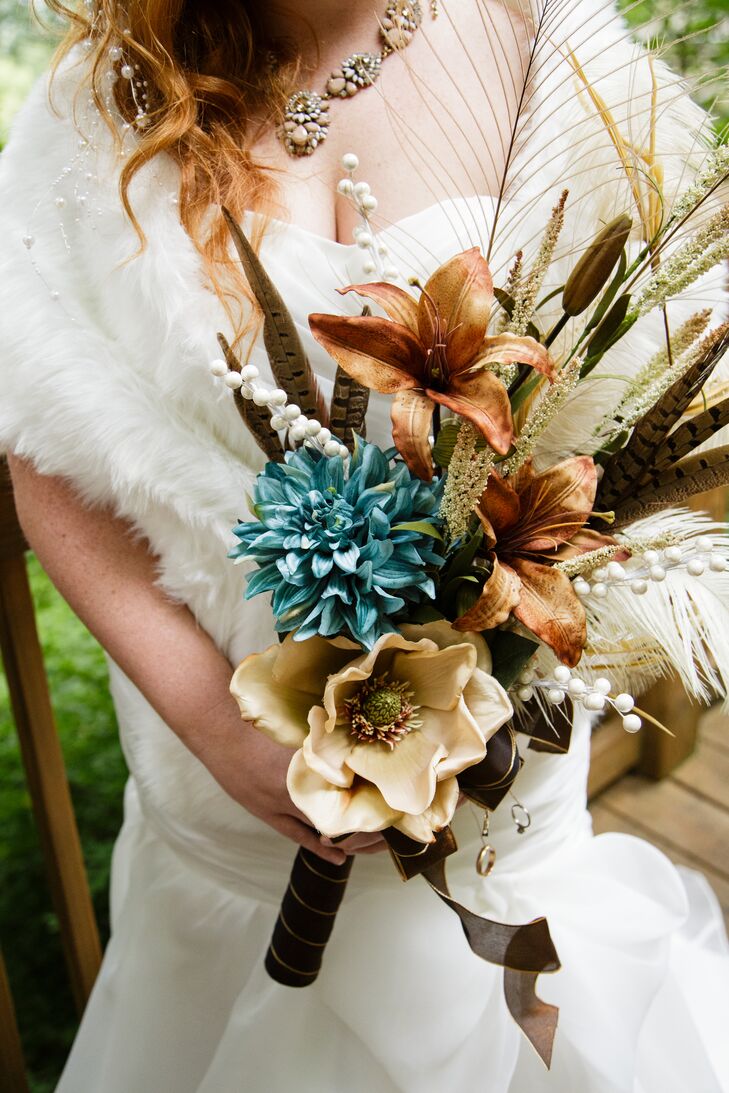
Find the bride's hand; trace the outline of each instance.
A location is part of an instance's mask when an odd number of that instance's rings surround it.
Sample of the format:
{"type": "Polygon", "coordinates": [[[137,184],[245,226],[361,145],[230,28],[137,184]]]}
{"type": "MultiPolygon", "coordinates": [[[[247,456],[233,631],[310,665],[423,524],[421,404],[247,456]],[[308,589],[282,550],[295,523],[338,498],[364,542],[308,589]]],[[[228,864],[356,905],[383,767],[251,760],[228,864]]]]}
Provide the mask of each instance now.
{"type": "Polygon", "coordinates": [[[384,839],[377,833],[354,835],[335,845],[330,840],[320,837],[303,814],[293,804],[286,786],[286,776],[293,750],[276,743],[256,730],[249,724],[243,723],[232,752],[229,743],[225,750],[217,759],[209,754],[205,758],[205,764],[226,793],[254,815],[282,834],[332,863],[342,864],[349,854],[374,853],[387,848],[384,839]]]}
{"type": "Polygon", "coordinates": [[[27,538],[47,572],[70,605],[164,721],[211,772],[222,788],[237,802],[284,835],[330,861],[341,864],[347,854],[373,852],[386,847],[380,835],[355,835],[335,847],[326,844],[293,804],[286,788],[286,774],[292,751],[274,743],[242,721],[229,692],[232,666],[184,605],[168,597],[160,587],[157,558],[126,522],[105,509],[87,506],[65,479],[40,475],[30,463],[10,457],[18,513],[27,538]],[[55,535],[48,537],[47,526],[54,526],[55,535]]]}

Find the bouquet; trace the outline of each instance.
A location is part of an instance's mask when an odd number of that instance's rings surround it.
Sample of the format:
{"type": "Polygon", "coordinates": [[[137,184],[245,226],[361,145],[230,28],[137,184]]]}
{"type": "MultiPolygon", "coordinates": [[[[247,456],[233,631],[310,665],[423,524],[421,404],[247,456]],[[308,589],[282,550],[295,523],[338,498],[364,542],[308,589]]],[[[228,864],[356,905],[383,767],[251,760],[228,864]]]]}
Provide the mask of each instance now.
{"type": "MultiPolygon", "coordinates": [[[[715,435],[729,422],[729,400],[712,378],[729,342],[729,323],[710,325],[710,311],[698,310],[639,364],[618,403],[594,411],[581,446],[549,462],[539,440],[575,414],[599,364],[645,313],[659,309],[729,255],[729,207],[719,199],[729,174],[727,147],[718,146],[672,208],[637,203],[606,225],[578,256],[559,292],[543,293],[570,193],[559,193],[533,263],[518,254],[504,283],[498,286],[479,247],[454,255],[423,282],[400,287],[386,279],[344,288],[362,301],[362,315],[311,314],[311,331],[338,364],[331,403],[326,406],[284,303],[235,219],[226,217],[240,259],[263,314],[265,343],[277,388],[272,389],[219,338],[225,361],[218,366],[246,424],[268,459],[251,496],[251,518],[238,524],[233,559],[251,564],[246,596],[268,593],[280,642],[242,661],[231,683],[243,717],[294,752],[286,781],[292,799],[317,830],[335,840],[356,832],[382,831],[403,878],[420,875],[458,915],[473,952],[504,967],[508,1007],[548,1065],[558,1013],[534,994],[537,975],[560,968],[545,918],[514,927],[485,920],[454,900],[446,884],[445,861],[457,847],[449,825],[462,794],[490,815],[519,777],[518,727],[533,748],[563,753],[569,746],[572,707],[620,713],[626,732],[637,732],[647,716],[635,705],[635,692],[674,668],[699,697],[727,690],[729,663],[721,647],[728,546],[725,530],[680,506],[694,494],[729,482],[729,446],[716,445],[715,435]],[[371,391],[391,397],[392,447],[385,450],[366,440],[366,414],[371,391]],[[558,298],[560,314],[546,322],[546,304],[558,298]]],[[[266,960],[271,976],[300,987],[316,978],[352,864],[333,866],[300,849],[266,960]]],[[[357,157],[349,155],[341,190],[356,203],[368,232],[370,209],[353,183],[357,157]]],[[[495,856],[485,837],[476,867],[487,876],[495,856]]]]}

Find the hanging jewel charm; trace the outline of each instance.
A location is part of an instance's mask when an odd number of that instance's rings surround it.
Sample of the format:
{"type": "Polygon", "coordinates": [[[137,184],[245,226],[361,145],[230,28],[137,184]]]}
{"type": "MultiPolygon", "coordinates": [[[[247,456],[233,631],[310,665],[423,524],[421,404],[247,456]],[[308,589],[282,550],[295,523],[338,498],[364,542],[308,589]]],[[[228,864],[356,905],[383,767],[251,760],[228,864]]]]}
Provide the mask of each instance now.
{"type": "Polygon", "coordinates": [[[531,815],[526,807],[511,793],[515,803],[511,807],[511,816],[519,835],[523,834],[531,825],[531,815]]]}
{"type": "Polygon", "coordinates": [[[482,877],[487,877],[492,871],[494,867],[496,859],[496,849],[488,842],[489,824],[490,817],[488,810],[485,810],[481,834],[482,846],[477,856],[476,863],[476,871],[482,877]]]}
{"type": "Polygon", "coordinates": [[[326,139],[329,124],[328,103],[324,97],[310,91],[297,91],[289,99],[285,111],[282,138],[287,151],[292,156],[311,155],[319,144],[326,139]]]}

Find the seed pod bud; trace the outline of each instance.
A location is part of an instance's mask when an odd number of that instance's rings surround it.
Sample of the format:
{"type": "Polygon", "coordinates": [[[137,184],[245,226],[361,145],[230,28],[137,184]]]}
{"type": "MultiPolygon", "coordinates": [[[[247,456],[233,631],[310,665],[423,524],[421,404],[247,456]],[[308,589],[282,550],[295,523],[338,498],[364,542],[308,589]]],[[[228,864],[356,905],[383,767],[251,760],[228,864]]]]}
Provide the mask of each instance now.
{"type": "Polygon", "coordinates": [[[565,314],[574,317],[584,312],[597,297],[608,281],[618,261],[629,236],[632,226],[632,218],[627,214],[622,214],[600,231],[578,262],[569,277],[565,286],[562,303],[565,314]]]}

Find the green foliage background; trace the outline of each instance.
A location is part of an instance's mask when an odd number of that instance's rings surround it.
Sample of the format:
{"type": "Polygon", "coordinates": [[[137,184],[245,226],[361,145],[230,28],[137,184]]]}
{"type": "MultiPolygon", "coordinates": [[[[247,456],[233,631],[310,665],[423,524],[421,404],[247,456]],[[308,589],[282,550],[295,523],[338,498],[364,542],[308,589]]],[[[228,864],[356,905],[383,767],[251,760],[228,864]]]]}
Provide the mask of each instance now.
{"type": "Polygon", "coordinates": [[[727,97],[727,69],[729,65],[729,0],[626,0],[618,0],[619,5],[639,38],[651,47],[661,50],[666,47],[665,60],[695,88],[694,95],[715,116],[718,130],[724,130],[729,123],[729,101],[727,97]]]}
{"type": "MultiPolygon", "coordinates": [[[[34,1093],[51,1093],[71,1041],[76,1022],[61,953],[57,920],[51,908],[28,794],[25,786],[4,678],[0,673],[0,937],[14,993],[34,1093]]],[[[104,655],[48,581],[37,563],[31,558],[30,571],[44,653],[95,904],[103,938],[108,934],[107,891],[111,848],[121,820],[121,803],[125,769],[118,744],[113,712],[107,691],[104,655]]],[[[729,121],[726,101],[715,101],[726,92],[726,71],[729,60],[727,0],[691,0],[691,4],[665,0],[619,0],[640,37],[654,45],[683,39],[668,51],[667,60],[690,81],[700,77],[697,97],[716,114],[719,128],[729,121]]],[[[12,117],[50,57],[53,41],[31,22],[26,0],[0,0],[0,147],[4,143],[12,117]]]]}
{"type": "MultiPolygon", "coordinates": [[[[51,1093],[71,1041],[77,1023],[61,950],[57,919],[51,908],[38,840],[9,706],[5,677],[0,676],[0,937],[14,996],[34,1093],[51,1093]]],[[[108,936],[108,907],[107,894],[111,848],[121,822],[123,789],[126,773],[118,742],[113,711],[107,689],[105,660],[99,647],[52,586],[34,558],[29,559],[29,569],[43,651],[97,915],[103,940],[108,936]]]]}

